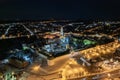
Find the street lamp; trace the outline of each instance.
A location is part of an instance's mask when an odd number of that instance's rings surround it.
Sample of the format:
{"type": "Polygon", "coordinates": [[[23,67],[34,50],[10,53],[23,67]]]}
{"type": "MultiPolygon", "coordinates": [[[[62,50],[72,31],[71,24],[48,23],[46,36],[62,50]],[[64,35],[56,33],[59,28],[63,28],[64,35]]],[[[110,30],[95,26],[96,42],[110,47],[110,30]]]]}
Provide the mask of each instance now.
{"type": "Polygon", "coordinates": [[[107,73],[108,77],[112,76],[108,73],[108,75],[107,73]]]}
{"type": "Polygon", "coordinates": [[[41,68],[39,67],[41,66],[37,65],[33,67],[33,71],[37,71],[41,68]]]}

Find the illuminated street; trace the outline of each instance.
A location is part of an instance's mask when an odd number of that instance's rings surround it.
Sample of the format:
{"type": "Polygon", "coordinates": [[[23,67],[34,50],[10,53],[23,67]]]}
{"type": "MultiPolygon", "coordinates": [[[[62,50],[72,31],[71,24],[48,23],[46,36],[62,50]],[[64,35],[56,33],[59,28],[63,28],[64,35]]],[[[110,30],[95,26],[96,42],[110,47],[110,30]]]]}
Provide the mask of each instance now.
{"type": "Polygon", "coordinates": [[[120,80],[120,0],[0,0],[0,80],[120,80]]]}
{"type": "MultiPolygon", "coordinates": [[[[58,59],[51,60],[51,62],[52,66],[49,66],[45,69],[47,73],[46,74],[44,78],[44,76],[40,76],[43,74],[38,74],[40,75],[35,77],[39,77],[37,78],[41,77],[47,80],[50,79],[59,78],[57,79],[61,80],[61,78],[59,79],[60,74],[62,76],[62,80],[67,80],[65,79],[70,80],[68,79],[72,80],[70,79],[81,78],[86,77],[99,75],[106,74],[110,72],[112,72],[120,69],[120,67],[119,63],[116,64],[119,64],[115,66],[117,67],[113,67],[109,69],[110,66],[108,66],[108,68],[103,67],[103,62],[97,63],[95,63],[99,65],[102,64],[103,70],[102,69],[99,73],[99,70],[96,74],[96,72],[91,72],[90,73],[89,68],[85,67],[84,65],[80,65],[75,61],[73,61],[75,60],[69,57],[71,57],[71,53],[70,55],[67,55],[56,58],[58,59]],[[53,61],[53,65],[52,63],[53,61]]],[[[120,47],[120,43],[119,45],[115,40],[115,42],[111,42],[111,43],[99,46],[98,46],[88,49],[78,52],[83,54],[80,54],[80,55],[84,55],[82,56],[88,59],[88,60],[92,58],[93,59],[95,57],[101,57],[105,55],[103,54],[110,54],[114,53],[117,48],[120,47]],[[94,56],[93,54],[91,55],[86,55],[85,53],[88,53],[89,51],[89,54],[91,53],[90,52],[94,53],[94,56]],[[100,49],[99,52],[95,52],[93,51],[98,51],[101,47],[103,49],[101,50],[100,49]],[[107,48],[108,50],[106,50],[106,46],[107,48]],[[109,50],[113,50],[111,51],[107,51],[109,50]],[[111,44],[113,47],[110,46],[111,44]],[[106,51],[101,51],[103,50],[104,50],[106,51]],[[109,49],[109,45],[110,47],[109,49]],[[98,54],[100,55],[97,55],[98,54]]],[[[34,78],[32,79],[33,76],[31,76],[27,79],[33,80],[34,78]]],[[[106,76],[102,76],[98,78],[100,78],[100,79],[105,77],[106,76]]],[[[43,72],[37,72],[39,73],[34,73],[36,74],[41,73],[43,72]]],[[[79,55],[79,54],[76,54],[78,55],[79,55]]],[[[77,56],[75,56],[77,57],[79,56],[77,56]]],[[[117,76],[117,73],[116,74],[117,76]]]]}
{"type": "Polygon", "coordinates": [[[63,25],[59,24],[59,21],[42,21],[44,22],[28,23],[24,23],[4,24],[0,24],[1,28],[0,27],[1,35],[0,40],[1,40],[0,44],[5,46],[0,47],[3,55],[0,56],[0,62],[1,74],[0,79],[11,80],[102,80],[117,79],[119,80],[120,61],[120,28],[116,26],[120,25],[120,22],[106,22],[106,24],[102,24],[105,22],[99,22],[86,24],[82,22],[76,22],[72,23],[68,21],[62,21],[63,25]],[[105,25],[108,29],[109,30],[107,34],[105,29],[104,31],[105,25]],[[95,34],[98,33],[100,34],[95,34]]]}

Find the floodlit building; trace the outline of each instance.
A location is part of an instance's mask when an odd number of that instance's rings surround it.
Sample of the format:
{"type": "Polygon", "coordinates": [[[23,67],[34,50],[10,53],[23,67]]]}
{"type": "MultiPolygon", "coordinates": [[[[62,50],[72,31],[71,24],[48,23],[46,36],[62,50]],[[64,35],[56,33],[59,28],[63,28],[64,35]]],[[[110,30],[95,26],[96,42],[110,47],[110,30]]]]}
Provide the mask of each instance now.
{"type": "Polygon", "coordinates": [[[62,28],[61,26],[61,36],[64,36],[63,26],[62,28]]]}

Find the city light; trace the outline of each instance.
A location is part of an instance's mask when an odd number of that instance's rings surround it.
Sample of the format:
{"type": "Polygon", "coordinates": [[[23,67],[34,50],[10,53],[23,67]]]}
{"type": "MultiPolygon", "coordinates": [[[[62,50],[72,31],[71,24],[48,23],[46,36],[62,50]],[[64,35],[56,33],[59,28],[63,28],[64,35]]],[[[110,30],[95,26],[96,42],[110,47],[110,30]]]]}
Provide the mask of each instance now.
{"type": "Polygon", "coordinates": [[[41,66],[37,65],[32,68],[33,70],[33,71],[37,72],[40,68],[40,67],[41,66]]]}
{"type": "Polygon", "coordinates": [[[101,21],[87,22],[63,20],[55,20],[51,21],[47,20],[49,21],[28,22],[6,23],[0,24],[0,43],[2,46],[0,47],[0,51],[2,56],[0,56],[0,65],[1,63],[0,69],[1,73],[0,74],[0,78],[1,80],[11,78],[18,80],[20,79],[25,80],[58,80],[78,80],[76,79],[84,80],[88,80],[86,79],[92,80],[94,79],[99,80],[99,79],[103,80],[107,78],[108,79],[114,79],[116,76],[119,80],[120,60],[120,43],[119,39],[120,35],[120,22],[113,21],[101,21]]]}

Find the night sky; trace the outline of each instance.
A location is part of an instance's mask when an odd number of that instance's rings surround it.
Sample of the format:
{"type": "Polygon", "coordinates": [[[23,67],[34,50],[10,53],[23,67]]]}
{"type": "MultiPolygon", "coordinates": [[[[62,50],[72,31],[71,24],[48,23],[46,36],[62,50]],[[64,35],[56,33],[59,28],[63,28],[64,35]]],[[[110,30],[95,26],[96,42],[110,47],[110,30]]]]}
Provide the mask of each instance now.
{"type": "Polygon", "coordinates": [[[120,18],[120,0],[0,0],[0,20],[5,19],[48,19],[52,18],[59,19],[80,19],[99,18],[104,18],[102,19],[111,18],[120,18]]]}

